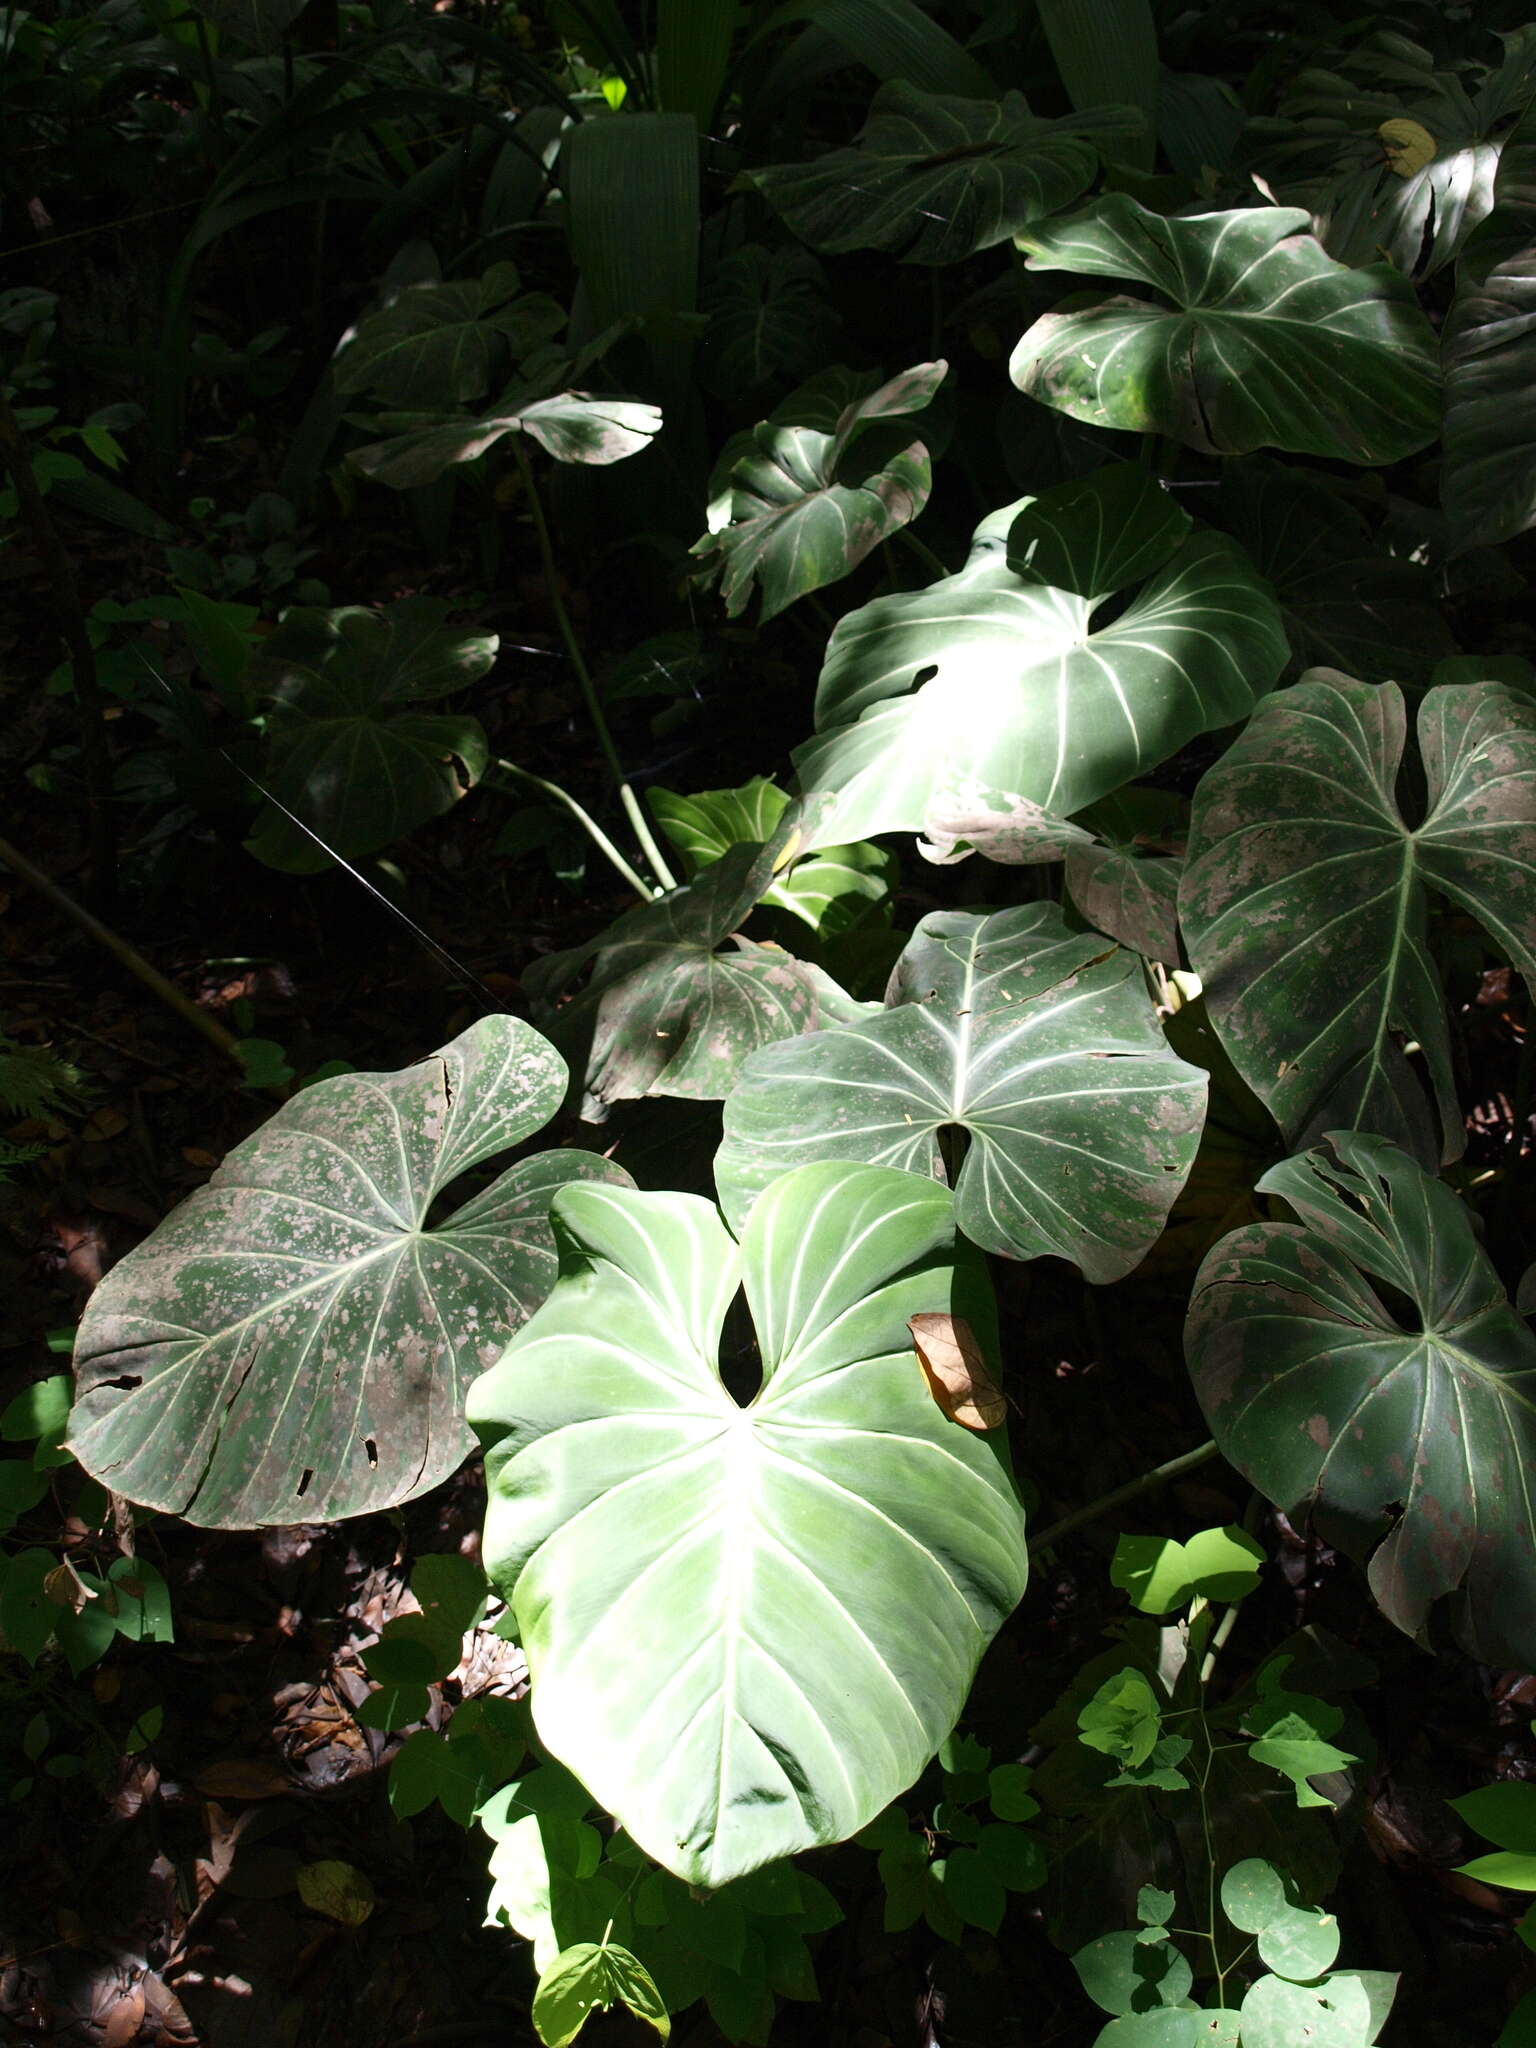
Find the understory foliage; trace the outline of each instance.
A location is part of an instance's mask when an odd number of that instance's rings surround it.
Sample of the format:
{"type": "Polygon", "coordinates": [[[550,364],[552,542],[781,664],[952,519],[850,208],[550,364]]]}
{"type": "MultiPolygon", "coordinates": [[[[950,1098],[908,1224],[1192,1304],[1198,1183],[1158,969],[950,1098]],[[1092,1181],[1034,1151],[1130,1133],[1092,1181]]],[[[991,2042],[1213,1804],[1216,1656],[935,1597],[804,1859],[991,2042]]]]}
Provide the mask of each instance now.
{"type": "MultiPolygon", "coordinates": [[[[527,1017],[476,1005],[458,1036],[397,1073],[338,1073],[298,1090],[96,1289],[79,1330],[63,1451],[125,1500],[221,1530],[333,1520],[414,1500],[484,1451],[486,1584],[422,1582],[422,1623],[370,1651],[372,1726],[407,1733],[391,1771],[397,1812],[441,1806],[485,1838],[492,1915],[532,1945],[537,2033],[552,2048],[619,2003],[657,2031],[700,1998],[729,2040],[767,2041],[777,1998],[816,1998],[815,1947],[841,1910],[805,1852],[856,1839],[875,1859],[887,1920],[957,1942],[1038,1890],[1111,2048],[1367,2048],[1388,2022],[1394,1986],[1327,1907],[1364,1752],[1348,1674],[1304,1635],[1254,1665],[1225,1646],[1260,1569],[1266,1502],[1355,1559],[1382,1614],[1425,1650],[1536,1667],[1536,1271],[1484,1211],[1502,1176],[1467,1170],[1463,990],[1497,968],[1536,986],[1536,673],[1510,634],[1477,635],[1519,589],[1536,513],[1536,25],[1408,3],[1369,22],[1320,9],[1058,5],[556,6],[545,19],[347,6],[328,48],[285,0],[199,0],[196,20],[145,0],[131,46],[103,48],[88,9],[8,20],[8,89],[42,145],[57,146],[84,95],[139,155],[212,170],[171,270],[144,403],[68,420],[69,294],[25,284],[0,299],[14,437],[44,507],[117,521],[166,550],[165,591],[80,617],[97,669],[54,679],[93,718],[103,687],[146,731],[135,795],[183,822],[241,806],[260,884],[371,861],[487,783],[519,794],[524,849],[588,871],[559,948],[518,962],[527,1017]],[[997,1314],[996,1275],[1047,1257],[1108,1288],[1150,1260],[1186,1295],[1189,1381],[1219,1454],[1255,1493],[1248,1525],[1120,1541],[1110,1573],[1130,1613],[1044,1721],[995,1754],[962,1727],[980,1658],[1026,1593],[1042,1486],[1008,1397],[1041,1362],[997,1314]],[[356,222],[353,313],[326,334],[273,498],[203,548],[158,532],[152,477],[208,378],[243,376],[263,417],[258,343],[220,370],[197,323],[197,277],[262,222],[320,207],[356,222]],[[315,587],[298,573],[314,507],[401,493],[427,552],[457,547],[495,587],[513,522],[537,552],[595,773],[579,794],[494,751],[484,717],[498,637],[443,597],[315,587]],[[676,789],[625,771],[635,733],[677,731],[722,645],[760,696],[750,780],[676,789]],[[527,1655],[530,1694],[426,1729],[424,1706],[487,1602],[527,1655]],[[638,550],[666,598],[634,634],[574,616],[563,571],[586,549],[638,550]],[[713,1192],[634,1179],[608,1140],[645,1104],[679,1154],[712,1113],[713,1192]],[[139,436],[147,500],[112,479],[139,436]]],[[[1501,1846],[1483,1881],[1531,1889],[1529,1818],[1507,1788],[1471,1794],[1466,1819],[1501,1846]]],[[[8,1553],[0,1623],[24,1656],[46,1651],[45,1552],[8,1553]]],[[[6,1048],[5,1093],[68,1090],[68,1071],[6,1048]]]]}

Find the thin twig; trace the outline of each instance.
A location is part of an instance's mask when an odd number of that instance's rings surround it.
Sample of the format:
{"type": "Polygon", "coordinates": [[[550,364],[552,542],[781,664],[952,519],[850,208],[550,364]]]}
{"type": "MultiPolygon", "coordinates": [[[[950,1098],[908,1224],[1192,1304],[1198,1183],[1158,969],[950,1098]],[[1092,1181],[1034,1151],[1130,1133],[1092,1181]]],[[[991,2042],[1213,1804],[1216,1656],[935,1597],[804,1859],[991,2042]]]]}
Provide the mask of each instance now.
{"type": "MultiPolygon", "coordinates": [[[[657,892],[646,884],[643,878],[580,803],[560,785],[523,768],[504,758],[496,758],[495,768],[539,789],[566,808],[627,883],[646,904],[654,900],[657,892]]],[[[491,778],[483,778],[484,786],[499,787],[491,778]]]]}
{"type": "Polygon", "coordinates": [[[1030,1539],[1027,1549],[1034,1555],[1052,1546],[1066,1535],[1094,1521],[1114,1509],[1208,1462],[1219,1454],[1215,1440],[1209,1440],[1196,1448],[1171,1459],[1056,1521],[1030,1539]]]}
{"type": "Polygon", "coordinates": [[[627,779],[592,678],[562,596],[550,532],[529,461],[522,448],[520,436],[512,436],[512,446],[539,549],[547,590],[561,637],[576,676],[604,758],[644,856],[665,889],[670,890],[678,886],[657,843],[637,795],[627,779]]]}
{"type": "Polygon", "coordinates": [[[2,837],[0,840],[0,860],[87,934],[92,937],[160,999],[236,1065],[242,1065],[236,1038],[156,969],[126,941],[95,917],[2,837]]]}

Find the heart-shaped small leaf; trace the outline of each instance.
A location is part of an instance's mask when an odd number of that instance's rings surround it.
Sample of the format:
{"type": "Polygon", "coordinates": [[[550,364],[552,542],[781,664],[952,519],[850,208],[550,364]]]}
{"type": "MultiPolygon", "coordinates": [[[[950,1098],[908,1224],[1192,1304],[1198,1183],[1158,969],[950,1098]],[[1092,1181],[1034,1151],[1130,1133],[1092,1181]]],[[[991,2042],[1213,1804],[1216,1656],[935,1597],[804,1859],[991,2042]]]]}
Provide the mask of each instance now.
{"type": "Polygon", "coordinates": [[[1078,294],[1031,325],[1009,363],[1013,382],[1042,402],[1096,425],[1169,435],[1207,453],[1232,454],[1268,446],[1365,464],[1391,463],[1429,444],[1439,429],[1439,376],[1434,335],[1406,279],[1381,264],[1355,270],[1332,260],[1307,230],[1310,218],[1297,208],[1261,207],[1165,220],[1118,192],[1075,215],[1021,234],[1032,268],[1129,279],[1169,303],[1121,294],[1104,300],[1078,294]]]}
{"type": "Polygon", "coordinates": [[[538,1732],[650,1855],[691,1884],[716,1887],[778,1857],[856,1833],[916,1777],[955,1723],[983,1647],[1022,1594],[1026,1572],[1022,1515],[1003,1461],[1002,1437],[957,1427],[933,1402],[914,1361],[907,1319],[930,1311],[962,1316],[995,1358],[995,1318],[981,1258],[958,1238],[947,1192],[912,1175],[828,1163],[783,1177],[758,1205],[738,1247],[711,1205],[687,1195],[572,1188],[554,1209],[563,1273],[544,1309],[472,1392],[468,1411],[488,1450],[487,1569],[511,1602],[529,1659],[538,1732]],[[723,1386],[717,1361],[726,1309],[743,1287],[762,1359],[762,1390],[743,1408],[723,1386]]]}
{"type": "Polygon", "coordinates": [[[946,362],[919,364],[886,382],[838,368],[823,372],[786,400],[769,419],[727,443],[712,478],[707,533],[691,550],[702,561],[701,582],[718,581],[728,615],[744,611],[754,586],[762,592],[762,619],[768,620],[796,599],[847,574],[883,540],[918,516],[927,500],[932,476],[927,446],[900,421],[930,404],[947,372],[946,362]]]}
{"type": "Polygon", "coordinates": [[[473,1448],[462,1414],[465,1388],[545,1296],[556,1261],[546,1217],[554,1191],[574,1179],[628,1180],[616,1166],[581,1150],[547,1152],[516,1164],[439,1226],[426,1220],[438,1193],[472,1167],[528,1137],[559,1107],[567,1076],[558,1055],[529,1027],[507,1016],[480,1021],[427,1061],[396,1073],[345,1075],[307,1088],[229,1155],[214,1175],[114,1269],[93,1294],[77,1338],[70,1447],[86,1470],[126,1497],[214,1528],[329,1520],[392,1506],[435,1487],[473,1448]]]}
{"type": "Polygon", "coordinates": [[[536,1016],[566,1053],[584,1088],[582,1115],[600,1122],[614,1101],[654,1094],[713,1100],[727,1095],[747,1054],[776,1039],[862,1015],[864,1010],[821,970],[773,945],[759,945],[738,935],[737,928],[772,885],[776,864],[794,826],[789,818],[767,846],[737,845],[688,886],[627,913],[589,944],[541,959],[523,974],[536,1016]]]}
{"type": "Polygon", "coordinates": [[[520,280],[515,264],[496,263],[479,278],[418,284],[402,289],[389,305],[364,319],[336,359],[333,372],[336,389],[345,397],[365,392],[396,408],[439,408],[480,398],[490,383],[498,347],[518,360],[564,331],[567,315],[545,294],[519,296],[520,280]]]}
{"type": "Polygon", "coordinates": [[[273,799],[259,814],[249,848],[268,865],[292,873],[316,873],[329,866],[331,854],[352,859],[388,845],[453,806],[484,772],[490,750],[478,720],[459,714],[426,714],[409,708],[466,688],[491,669],[498,645],[497,636],[469,634],[447,626],[448,603],[414,597],[375,612],[362,607],[289,610],[248,670],[249,686],[273,704],[268,780],[273,799]]]}
{"type": "MultiPolygon", "coordinates": [[[[824,847],[800,860],[785,846],[785,859],[761,899],[764,905],[785,910],[822,935],[834,935],[851,929],[887,904],[899,878],[899,863],[893,851],[865,841],[842,847],[824,847]]],[[[734,789],[681,794],[653,786],[647,791],[647,801],[660,827],[685,856],[694,874],[723,856],[738,844],[771,839],[792,799],[765,776],[734,789]]]]}
{"type": "Polygon", "coordinates": [[[1300,1222],[1257,1224],[1229,1235],[1209,1254],[1197,1277],[1185,1334],[1194,1385],[1222,1454],[1277,1505],[1316,1513],[1331,1542],[1369,1560],[1370,1586],[1388,1619],[1417,1636],[1442,1598],[1458,1638],[1474,1658],[1524,1669],[1536,1658],[1536,1595],[1529,1564],[1536,1519],[1531,1492],[1536,1462],[1536,1338],[1513,1309],[1458,1197],[1384,1140],[1335,1131],[1328,1145],[1275,1167],[1258,1185],[1289,1204],[1300,1222]],[[1405,1317],[1387,1303],[1402,1296],[1412,1307],[1405,1317]]]}
{"type": "Polygon", "coordinates": [[[1029,223],[1066,207],[1086,189],[1097,167],[1097,152],[1081,137],[1081,123],[1036,119],[1019,93],[1007,92],[999,102],[926,93],[900,79],[881,86],[855,146],[817,155],[810,163],[771,166],[745,173],[742,180],[764,194],[794,232],[814,247],[836,253],[869,248],[888,250],[907,262],[950,264],[1005,240],[1029,223]]]}
{"type": "Polygon", "coordinates": [[[1118,1277],[1134,1266],[1155,1238],[1194,1158],[1205,1103],[1206,1077],[1171,1054],[1158,1026],[1137,959],[1093,935],[1070,934],[1054,904],[1036,904],[988,916],[940,912],[923,919],[896,968],[885,1011],[848,1026],[773,1045],[752,1055],[727,1101],[716,1176],[726,1214],[737,1221],[780,1173],[815,1159],[860,1160],[938,1176],[941,1131],[969,1132],[970,1144],[955,1185],[956,1219],[967,1237],[985,1249],[1018,1259],[1053,1253],[1071,1260],[1096,1282],[1118,1277]]]}
{"type": "Polygon", "coordinates": [[[1395,795],[1406,730],[1405,704],[1396,684],[1371,685],[1319,670],[1265,704],[1196,791],[1180,906],[1183,929],[1212,1017],[1237,1068],[1294,1142],[1337,1123],[1381,1133],[1428,1161],[1458,1156],[1464,1141],[1439,972],[1427,948],[1427,884],[1478,918],[1509,962],[1536,977],[1536,700],[1499,683],[1439,685],[1426,693],[1417,730],[1427,780],[1428,816],[1415,830],[1404,820],[1395,795]],[[1402,1043],[1420,1046],[1439,1108],[1438,1134],[1402,1043]]]}
{"type": "Polygon", "coordinates": [[[229,33],[260,54],[267,55],[279,49],[286,33],[307,4],[307,0],[196,0],[197,11],[222,32],[229,33]]]}
{"type": "Polygon", "coordinates": [[[824,269],[808,250],[792,246],[773,248],[751,242],[720,260],[700,295],[710,323],[700,346],[700,367],[711,388],[730,398],[741,398],[774,381],[787,383],[827,361],[840,319],[829,300],[824,269]]]}
{"type": "Polygon", "coordinates": [[[818,736],[795,753],[802,788],[831,798],[817,822],[818,841],[924,829],[931,818],[969,809],[984,792],[1067,816],[1135,779],[1203,731],[1241,720],[1280,673],[1288,651],[1272,596],[1232,541],[1210,533],[1189,536],[1188,520],[1143,472],[1118,465],[993,515],[978,528],[967,567],[920,592],[881,597],[841,619],[829,644],[817,696],[818,736]],[[1105,625],[1095,621],[1106,601],[1130,594],[1130,603],[1105,625]]]}

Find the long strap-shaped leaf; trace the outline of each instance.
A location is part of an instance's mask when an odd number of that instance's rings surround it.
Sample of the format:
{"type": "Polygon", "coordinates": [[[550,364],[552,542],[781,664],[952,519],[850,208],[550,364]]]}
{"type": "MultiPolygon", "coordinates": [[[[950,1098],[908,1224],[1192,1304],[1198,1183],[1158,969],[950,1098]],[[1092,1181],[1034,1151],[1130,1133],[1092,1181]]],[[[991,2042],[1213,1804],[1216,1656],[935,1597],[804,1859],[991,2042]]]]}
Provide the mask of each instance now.
{"type": "Polygon", "coordinates": [[[914,1175],[826,1164],[783,1177],[758,1205],[738,1247],[710,1205],[690,1196],[572,1189],[554,1211],[563,1274],[544,1309],[470,1396],[469,1415],[488,1447],[487,1566],[512,1603],[531,1668],[539,1734],[651,1855],[691,1883],[713,1887],[797,1849],[849,1836],[914,1779],[953,1724],[985,1644],[1024,1590],[1023,1522],[997,1438],[952,1423],[929,1394],[906,1323],[915,1314],[961,1315],[990,1354],[996,1326],[980,1257],[957,1240],[948,1193],[914,1175]],[[716,1361],[723,1316],[742,1285],[761,1347],[763,1389],[742,1408],[723,1387],[716,1361]]]}

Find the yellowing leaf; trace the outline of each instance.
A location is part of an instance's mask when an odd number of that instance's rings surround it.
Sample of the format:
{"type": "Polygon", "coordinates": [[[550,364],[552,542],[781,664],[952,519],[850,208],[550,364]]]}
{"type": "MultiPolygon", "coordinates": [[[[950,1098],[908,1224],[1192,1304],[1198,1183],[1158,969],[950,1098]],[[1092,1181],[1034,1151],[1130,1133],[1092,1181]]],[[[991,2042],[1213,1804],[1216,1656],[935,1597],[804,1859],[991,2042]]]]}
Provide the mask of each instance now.
{"type": "Polygon", "coordinates": [[[917,1357],[935,1402],[950,1419],[971,1430],[985,1432],[1003,1423],[1008,1405],[987,1366],[968,1323],[945,1313],[927,1312],[908,1319],[917,1357]]]}
{"type": "Polygon", "coordinates": [[[366,1875],[344,1861],[325,1860],[300,1866],[296,1875],[297,1890],[304,1904],[311,1910],[347,1926],[360,1926],[371,1916],[376,1900],[374,1887],[366,1875]]]}
{"type": "Polygon", "coordinates": [[[1389,167],[1395,175],[1406,180],[1414,176],[1435,158],[1438,144],[1432,134],[1418,122],[1405,117],[1392,117],[1381,123],[1377,131],[1387,157],[1389,167]]]}

